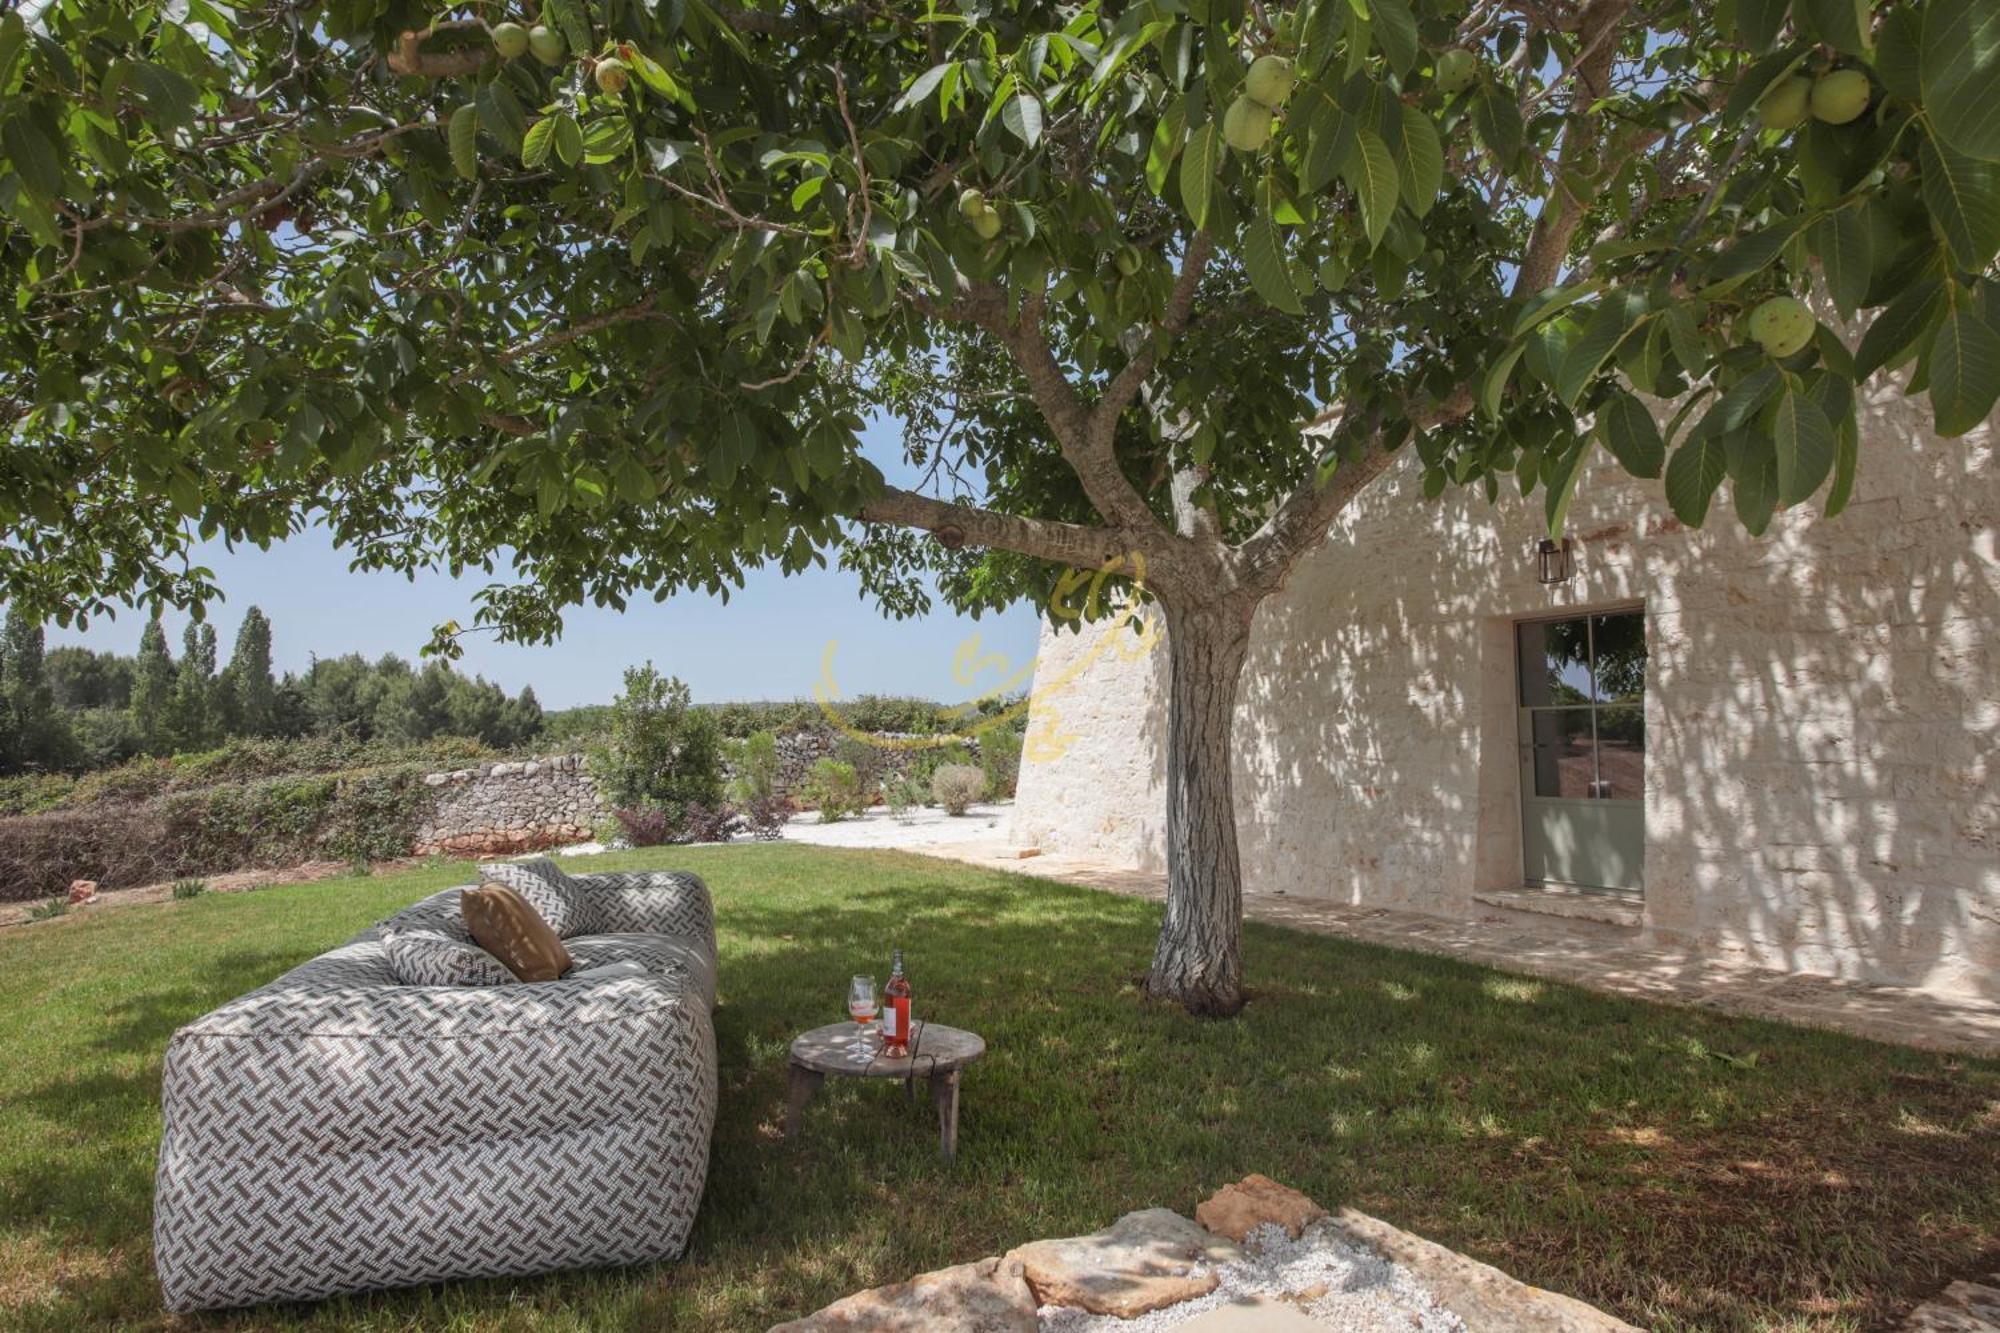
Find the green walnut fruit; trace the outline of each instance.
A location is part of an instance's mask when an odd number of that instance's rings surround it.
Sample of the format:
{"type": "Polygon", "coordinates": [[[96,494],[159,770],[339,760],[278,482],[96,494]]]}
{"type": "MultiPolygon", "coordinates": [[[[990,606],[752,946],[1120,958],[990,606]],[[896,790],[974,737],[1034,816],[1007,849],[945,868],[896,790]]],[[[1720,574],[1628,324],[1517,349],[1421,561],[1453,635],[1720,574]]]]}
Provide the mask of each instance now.
{"type": "Polygon", "coordinates": [[[629,82],[630,69],[623,61],[616,58],[604,58],[595,63],[593,75],[596,86],[604,93],[614,95],[622,92],[629,82]]]}
{"type": "Polygon", "coordinates": [[[1244,153],[1260,151],[1270,140],[1273,128],[1273,116],[1270,108],[1246,95],[1237,97],[1226,110],[1223,121],[1223,137],[1229,146],[1244,153]]]}
{"type": "Polygon", "coordinates": [[[1115,266],[1121,274],[1128,277],[1137,274],[1143,263],[1142,255],[1135,246],[1127,245],[1120,248],[1114,256],[1115,266]]]}
{"type": "Polygon", "coordinates": [[[1459,93],[1470,87],[1477,79],[1479,63],[1477,57],[1471,51],[1455,48],[1443,52],[1436,61],[1434,81],[1439,91],[1447,95],[1459,93]]]}
{"type": "Polygon", "coordinates": [[[983,192],[976,188],[967,188],[961,192],[958,201],[958,209],[961,215],[969,220],[989,211],[989,206],[983,192]]]}
{"type": "Polygon", "coordinates": [[[1812,116],[1825,123],[1839,125],[1854,121],[1865,111],[1872,97],[1872,89],[1867,75],[1859,69],[1840,69],[1827,73],[1814,81],[1810,93],[1810,108],[1812,116]]]}
{"type": "Polygon", "coordinates": [[[496,53],[504,59],[514,59],[526,53],[529,49],[530,39],[528,31],[517,22],[501,22],[491,29],[491,39],[496,53]]]}
{"type": "Polygon", "coordinates": [[[1790,296],[1775,296],[1761,303],[1751,314],[1748,325],[1752,338],[1773,358],[1786,358],[1799,351],[1812,339],[1817,323],[1809,308],[1802,301],[1790,296]]]}
{"type": "Polygon", "coordinates": [[[980,239],[990,241],[998,237],[1003,228],[1003,221],[999,213],[990,208],[970,218],[970,224],[980,239]]]}
{"type": "Polygon", "coordinates": [[[1256,59],[1249,68],[1245,82],[1245,94],[1258,103],[1274,110],[1283,105],[1297,81],[1292,61],[1282,56],[1265,55],[1256,59]]]}
{"type": "Polygon", "coordinates": [[[545,25],[536,25],[528,31],[529,49],[537,60],[545,65],[552,66],[560,64],[566,53],[566,44],[561,34],[545,25]]]}
{"type": "Polygon", "coordinates": [[[1757,107],[1757,116],[1763,128],[1780,132],[1792,130],[1808,118],[1812,84],[1806,78],[1794,76],[1786,79],[1765,94],[1757,107]]]}

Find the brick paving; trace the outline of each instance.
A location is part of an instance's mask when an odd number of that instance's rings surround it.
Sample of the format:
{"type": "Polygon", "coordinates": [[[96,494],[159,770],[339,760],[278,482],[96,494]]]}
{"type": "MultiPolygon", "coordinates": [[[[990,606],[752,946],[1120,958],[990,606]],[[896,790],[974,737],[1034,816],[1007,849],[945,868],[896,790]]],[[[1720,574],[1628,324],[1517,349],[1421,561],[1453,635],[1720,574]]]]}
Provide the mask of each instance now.
{"type": "MultiPolygon", "coordinates": [[[[1928,1049],[2000,1058],[2000,1003],[1932,991],[1773,971],[1644,942],[1638,929],[1599,922],[1484,908],[1458,919],[1245,889],[1245,911],[1252,920],[1464,960],[1640,999],[1705,1007],[1736,1014],[1832,1029],[1864,1038],[1928,1049]]],[[[1021,850],[994,840],[923,847],[921,853],[1156,900],[1164,899],[1165,876],[1062,855],[1021,856],[1021,850]]]]}

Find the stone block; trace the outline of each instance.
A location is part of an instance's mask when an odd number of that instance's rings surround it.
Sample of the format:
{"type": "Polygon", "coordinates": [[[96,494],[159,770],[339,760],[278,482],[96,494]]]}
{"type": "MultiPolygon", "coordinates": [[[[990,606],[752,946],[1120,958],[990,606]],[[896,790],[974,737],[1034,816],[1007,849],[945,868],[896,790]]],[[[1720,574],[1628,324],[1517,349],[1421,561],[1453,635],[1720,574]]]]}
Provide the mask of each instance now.
{"type": "Polygon", "coordinates": [[[1021,1263],[1029,1285],[1042,1304],[1072,1306],[1094,1313],[1130,1318],[1212,1292],[1220,1282],[1213,1268],[1240,1256],[1237,1246],[1168,1209],[1149,1209],[1129,1213],[1106,1229],[1084,1236],[1036,1241],[1011,1251],[1005,1258],[1021,1263]]]}
{"type": "Polygon", "coordinates": [[[1196,1208],[1195,1217],[1203,1228],[1240,1243],[1256,1227],[1267,1224],[1279,1226],[1294,1239],[1312,1222],[1327,1215],[1326,1210],[1303,1193],[1254,1172],[1237,1183],[1224,1186],[1196,1208]]]}
{"type": "Polygon", "coordinates": [[[774,1326],[769,1333],[1034,1333],[1038,1329],[1037,1302],[1019,1263],[990,1257],[848,1296],[802,1319],[774,1326]]]}

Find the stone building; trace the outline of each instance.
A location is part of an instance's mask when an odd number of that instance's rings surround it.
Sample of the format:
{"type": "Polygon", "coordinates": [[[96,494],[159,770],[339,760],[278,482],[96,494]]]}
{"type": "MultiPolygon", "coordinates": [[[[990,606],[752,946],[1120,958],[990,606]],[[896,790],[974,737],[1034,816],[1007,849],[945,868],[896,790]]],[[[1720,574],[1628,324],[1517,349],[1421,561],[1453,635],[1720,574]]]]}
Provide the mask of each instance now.
{"type": "MultiPolygon", "coordinates": [[[[1454,492],[1427,503],[1407,462],[1358,499],[1261,613],[1237,703],[1235,783],[1245,885],[1355,904],[1503,920],[1518,910],[1592,916],[1646,939],[1772,967],[2000,998],[2000,480],[1994,419],[1958,441],[1929,433],[1929,405],[1880,388],[1866,408],[1855,502],[1830,521],[1812,503],[1779,515],[1760,539],[1735,523],[1726,488],[1704,530],[1688,531],[1668,513],[1658,483],[1630,479],[1605,460],[1583,479],[1570,512],[1574,575],[1553,587],[1537,581],[1542,499],[1454,492]]],[[[1131,867],[1163,867],[1164,649],[1147,654],[1102,653],[1036,704],[1016,815],[1016,840],[1131,867]]],[[[1095,636],[1044,628],[1038,679],[1060,679],[1096,648],[1095,636]]]]}

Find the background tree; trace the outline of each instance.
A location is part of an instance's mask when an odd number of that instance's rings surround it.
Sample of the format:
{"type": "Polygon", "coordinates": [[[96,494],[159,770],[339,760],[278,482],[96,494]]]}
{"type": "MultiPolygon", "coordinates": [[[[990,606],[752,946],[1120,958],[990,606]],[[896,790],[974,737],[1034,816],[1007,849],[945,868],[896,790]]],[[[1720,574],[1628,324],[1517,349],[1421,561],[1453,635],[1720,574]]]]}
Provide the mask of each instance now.
{"type": "Polygon", "coordinates": [[[230,662],[226,670],[228,729],[231,734],[256,737],[274,735],[276,724],[276,682],[272,666],[272,638],[270,622],[257,606],[247,608],[235,641],[230,662]]]}
{"type": "Polygon", "coordinates": [[[1906,367],[1947,437],[1982,421],[2000,390],[1993,256],[2000,245],[2000,9],[1987,0],[1736,0],[1342,0],[858,6],[549,0],[545,16],[569,57],[498,59],[486,36],[499,4],[426,11],[405,0],[228,10],[194,0],[177,7],[49,6],[0,18],[0,207],[5,211],[0,518],[0,582],[73,621],[129,592],[186,606],[215,592],[186,551],[198,533],[264,543],[316,521],[369,567],[511,570],[484,594],[476,619],[516,639],[552,636],[566,605],[736,584],[748,566],[842,559],[894,613],[923,608],[930,572],[961,607],[1068,597],[1064,569],[1138,571],[1169,628],[1168,906],[1150,989],[1211,1013],[1240,1004],[1240,893],[1229,774],[1231,709],[1254,614],[1351,500],[1406,453],[1432,496],[1451,485],[1542,489],[1557,528],[1586,457],[1601,446],[1698,524],[1726,478],[1738,519],[1756,532],[1789,505],[1845,506],[1859,459],[1854,388],[1882,367],[1906,367]],[[924,486],[893,488],[858,448],[864,416],[884,399],[906,410],[924,486]],[[1856,348],[1799,304],[1816,287],[1843,318],[1873,314],[1856,348]],[[1664,428],[1643,394],[1675,401],[1664,428]]]}
{"type": "Polygon", "coordinates": [[[217,637],[212,624],[191,621],[183,631],[183,652],[177,669],[168,710],[167,731],[176,750],[197,751],[211,747],[218,738],[215,716],[217,637]]]}
{"type": "Polygon", "coordinates": [[[142,631],[134,668],[131,696],[131,713],[134,729],[144,750],[152,754],[169,753],[172,748],[172,722],[171,715],[176,673],[159,615],[153,615],[142,631]]]}
{"type": "Polygon", "coordinates": [[[73,742],[56,708],[46,673],[43,624],[20,606],[10,604],[0,636],[0,709],[6,716],[4,728],[0,728],[0,771],[11,772],[27,768],[55,771],[69,764],[73,742]]]}

